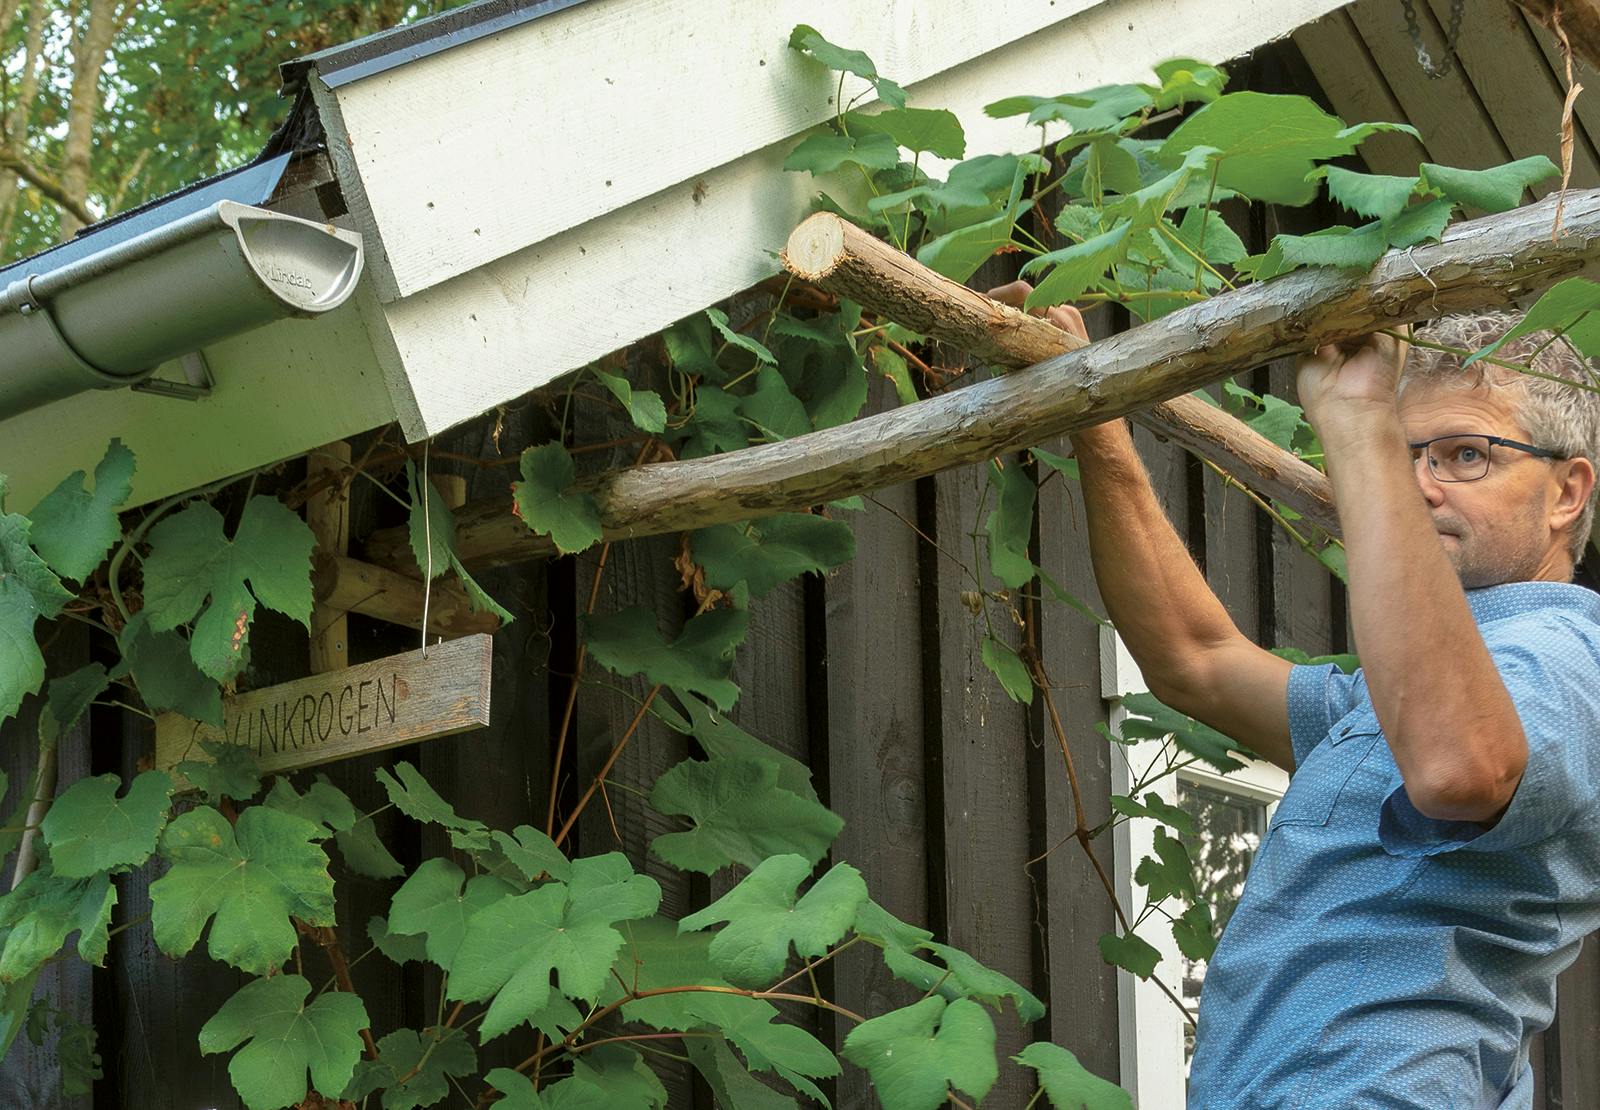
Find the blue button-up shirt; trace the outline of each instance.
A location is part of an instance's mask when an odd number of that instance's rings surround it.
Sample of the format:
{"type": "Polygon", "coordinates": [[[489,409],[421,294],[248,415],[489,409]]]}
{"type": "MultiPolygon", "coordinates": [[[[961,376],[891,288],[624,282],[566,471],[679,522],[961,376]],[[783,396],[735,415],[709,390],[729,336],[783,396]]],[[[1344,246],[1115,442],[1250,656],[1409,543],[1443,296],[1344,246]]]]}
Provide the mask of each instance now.
{"type": "MultiPolygon", "coordinates": [[[[1293,668],[1287,689],[1296,768],[1204,980],[1189,1091],[1190,1110],[1249,1108],[1510,1108],[1532,1107],[1529,1038],[1553,1019],[1556,975],[1576,958],[1582,937],[1600,926],[1600,594],[1566,583],[1517,583],[1467,592],[1473,615],[1518,711],[1530,747],[1528,764],[1507,811],[1494,826],[1429,819],[1413,808],[1379,725],[1361,672],[1346,676],[1331,666],[1293,668]]],[[[1417,652],[1450,653],[1449,644],[1418,643],[1417,652]]]]}

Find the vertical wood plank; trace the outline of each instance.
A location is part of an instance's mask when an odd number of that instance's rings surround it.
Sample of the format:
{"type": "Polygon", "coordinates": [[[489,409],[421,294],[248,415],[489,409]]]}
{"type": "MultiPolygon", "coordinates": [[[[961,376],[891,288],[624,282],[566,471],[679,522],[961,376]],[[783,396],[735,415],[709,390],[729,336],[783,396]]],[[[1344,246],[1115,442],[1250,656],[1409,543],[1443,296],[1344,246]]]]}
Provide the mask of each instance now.
{"type": "MultiPolygon", "coordinates": [[[[1117,929],[1112,905],[1077,841],[1068,838],[1076,826],[1076,809],[1060,744],[1040,699],[1030,714],[1029,748],[1045,818],[1031,855],[1049,854],[1030,869],[1043,900],[1046,963],[1050,993],[1045,1027],[1035,1033],[1069,1049],[1095,1074],[1113,1082],[1120,1079],[1117,970],[1099,958],[1098,938],[1117,929]]],[[[1107,718],[1100,693],[1098,624],[1044,593],[1039,612],[1039,649],[1063,723],[1084,806],[1083,822],[1092,827],[1110,816],[1111,751],[1093,727],[1107,718]]],[[[1057,475],[1041,484],[1038,519],[1040,565],[1062,588],[1098,612],[1104,612],[1089,557],[1087,525],[1081,492],[1076,483],[1057,475]]],[[[1181,449],[1137,428],[1135,440],[1150,451],[1159,473],[1158,489],[1183,518],[1187,500],[1185,456],[1181,449]]],[[[1097,312],[1088,318],[1091,338],[1102,338],[1124,323],[1097,312]]],[[[1110,836],[1094,842],[1095,859],[1112,875],[1115,864],[1110,836]]],[[[1068,440],[1039,445],[1063,454],[1068,440]]]]}
{"type": "MultiPolygon", "coordinates": [[[[336,484],[314,494],[306,503],[306,520],[315,535],[318,549],[326,553],[342,555],[347,553],[349,536],[349,489],[347,485],[336,484]]],[[[348,615],[321,605],[314,605],[311,618],[310,667],[312,673],[322,673],[348,666],[348,615]]],[[[313,479],[338,472],[351,461],[350,444],[344,440],[327,445],[307,457],[307,477],[313,479]]]]}
{"type": "Polygon", "coordinates": [[[1594,1049],[1600,1041],[1600,950],[1591,936],[1584,940],[1579,957],[1558,979],[1557,1021],[1546,1037],[1556,1038],[1560,1061],[1558,1077],[1554,1076],[1546,1091],[1547,1105],[1565,1110],[1593,1106],[1600,1091],[1600,1056],[1594,1049]]]}
{"type": "MultiPolygon", "coordinates": [[[[1011,700],[981,661],[981,644],[987,628],[964,604],[960,594],[975,585],[956,560],[994,586],[985,555],[974,552],[973,536],[996,501],[983,466],[970,466],[936,475],[932,535],[951,558],[940,557],[935,581],[923,585],[936,591],[939,664],[938,730],[943,778],[944,895],[943,932],[950,943],[1025,985],[1033,982],[1031,924],[1035,911],[1026,866],[1029,859],[1027,729],[1023,708],[1011,700]]],[[[1026,1100],[1032,1085],[1020,1069],[1003,1066],[993,1097],[1000,1106],[1026,1100]]],[[[997,1049],[1003,1059],[1020,1051],[1029,1039],[1008,1011],[996,1021],[997,1049]]],[[[996,634],[1015,645],[1016,629],[997,624],[996,634]]],[[[1006,466],[1022,465],[1016,456],[1006,456],[1006,466]]]]}
{"type": "MultiPolygon", "coordinates": [[[[658,860],[647,849],[656,836],[681,828],[681,823],[656,812],[645,800],[660,775],[689,755],[689,741],[647,713],[607,777],[619,787],[597,792],[575,826],[571,854],[592,855],[618,850],[626,854],[636,872],[655,878],[662,890],[660,914],[677,920],[697,907],[696,891],[688,875],[658,860]]],[[[679,550],[678,536],[661,536],[612,544],[603,572],[596,614],[605,614],[640,605],[653,613],[661,634],[670,642],[679,635],[693,604],[681,591],[674,560],[679,550]]],[[[634,717],[650,685],[641,677],[623,679],[602,670],[591,658],[579,694],[567,761],[579,796],[593,781],[634,717]]],[[[631,424],[581,406],[572,416],[577,442],[605,442],[634,434],[631,424]]],[[[666,1085],[672,1106],[695,1106],[694,1085],[688,1065],[657,1058],[650,1061],[666,1085]]],[[[600,548],[576,556],[576,597],[551,600],[570,607],[567,619],[575,623],[587,604],[600,548]]],[[[604,469],[631,464],[636,447],[630,444],[590,459],[587,465],[604,469]]],[[[649,365],[636,358],[627,370],[630,381],[648,381],[649,365]]]]}
{"type": "MultiPolygon", "coordinates": [[[[1477,94],[1458,67],[1440,80],[1430,80],[1421,69],[1405,31],[1399,6],[1383,0],[1358,0],[1346,9],[1372,58],[1384,76],[1408,120],[1423,136],[1432,161],[1464,168],[1483,168],[1510,160],[1509,148],[1487,119],[1477,94]]],[[[1443,35],[1424,3],[1417,10],[1424,34],[1431,42],[1442,42],[1443,35]]]]}
{"type": "MultiPolygon", "coordinates": [[[[1406,112],[1390,88],[1385,72],[1379,67],[1353,23],[1348,8],[1340,9],[1294,31],[1292,38],[1336,113],[1348,123],[1379,121],[1409,122],[1406,112]]],[[[1433,137],[1424,130],[1421,142],[1401,133],[1376,134],[1363,142],[1358,151],[1372,172],[1400,175],[1415,174],[1418,164],[1430,157],[1424,146],[1433,137]]]]}
{"type": "MultiPolygon", "coordinates": [[[[1465,79],[1469,80],[1490,120],[1515,159],[1541,154],[1560,164],[1559,135],[1565,89],[1550,69],[1515,5],[1496,2],[1492,7],[1480,1],[1467,7],[1455,51],[1465,79]]],[[[1586,135],[1579,134],[1574,142],[1572,188],[1591,188],[1600,182],[1600,169],[1586,135]]],[[[1450,0],[1430,0],[1437,25],[1447,24],[1450,0]]],[[[1559,186],[1559,178],[1553,178],[1532,187],[1533,198],[1541,198],[1559,186]]]]}
{"type": "MultiPolygon", "coordinates": [[[[860,869],[875,900],[892,914],[915,925],[929,921],[927,822],[930,818],[925,780],[928,734],[924,716],[923,677],[925,644],[920,604],[921,576],[915,486],[907,484],[876,492],[864,512],[850,517],[857,541],[856,559],[829,573],[825,581],[828,805],[846,820],[832,856],[860,869]]],[[[890,975],[877,949],[844,953],[833,976],[836,1001],[859,1014],[879,1014],[915,1002],[921,993],[890,975]]],[[[865,1072],[849,1066],[838,1080],[836,1106],[846,1110],[876,1105],[865,1072]]],[[[836,1047],[852,1025],[840,1018],[833,1031],[836,1047]]]]}

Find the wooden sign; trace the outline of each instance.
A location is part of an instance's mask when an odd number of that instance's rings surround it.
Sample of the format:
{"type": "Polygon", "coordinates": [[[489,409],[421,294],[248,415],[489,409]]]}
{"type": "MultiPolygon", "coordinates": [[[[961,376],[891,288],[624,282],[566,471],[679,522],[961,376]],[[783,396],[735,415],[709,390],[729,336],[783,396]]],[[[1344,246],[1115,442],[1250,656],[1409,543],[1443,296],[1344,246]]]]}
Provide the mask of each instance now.
{"type": "Polygon", "coordinates": [[[223,729],[172,713],[162,714],[156,722],[156,767],[167,771],[183,760],[207,761],[199,741],[224,741],[248,747],[265,772],[285,772],[457,733],[489,724],[492,636],[476,634],[420,650],[225,698],[223,729]]]}

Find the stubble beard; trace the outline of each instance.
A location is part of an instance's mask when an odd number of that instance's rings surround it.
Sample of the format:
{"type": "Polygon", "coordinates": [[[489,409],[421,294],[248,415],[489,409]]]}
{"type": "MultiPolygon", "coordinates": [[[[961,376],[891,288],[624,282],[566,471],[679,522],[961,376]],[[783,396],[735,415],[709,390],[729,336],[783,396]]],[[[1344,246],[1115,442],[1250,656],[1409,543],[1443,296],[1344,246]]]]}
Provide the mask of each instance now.
{"type": "Polygon", "coordinates": [[[1440,541],[1464,589],[1476,589],[1513,582],[1529,581],[1537,577],[1545,555],[1540,526],[1542,517],[1538,506],[1531,506],[1525,519],[1514,522],[1490,535],[1479,532],[1457,517],[1435,517],[1435,527],[1455,537],[1456,542],[1450,543],[1442,533],[1440,541]]]}

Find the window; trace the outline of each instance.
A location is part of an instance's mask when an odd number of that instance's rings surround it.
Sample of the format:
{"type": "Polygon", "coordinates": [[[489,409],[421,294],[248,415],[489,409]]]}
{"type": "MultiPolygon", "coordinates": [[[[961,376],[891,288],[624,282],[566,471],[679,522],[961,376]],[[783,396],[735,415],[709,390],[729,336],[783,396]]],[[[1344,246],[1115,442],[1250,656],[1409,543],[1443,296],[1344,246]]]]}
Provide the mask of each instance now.
{"type": "MultiPolygon", "coordinates": [[[[1219,934],[1243,888],[1244,880],[1277,802],[1287,788],[1288,776],[1280,767],[1251,759],[1244,770],[1224,776],[1203,765],[1193,765],[1154,784],[1149,791],[1189,812],[1196,820],[1198,838],[1182,838],[1196,864],[1196,877],[1203,896],[1213,905],[1219,934]]],[[[1138,1106],[1156,1110],[1183,1107],[1192,1037],[1182,1015],[1154,982],[1141,980],[1126,971],[1118,971],[1122,1083],[1138,1106]]],[[[1119,825],[1113,834],[1117,897],[1132,920],[1144,908],[1144,889],[1132,880],[1137,861],[1153,853],[1153,822],[1142,818],[1119,825]]],[[[1162,953],[1155,976],[1181,996],[1191,1013],[1196,1012],[1205,970],[1205,961],[1190,961],[1180,953],[1163,921],[1147,921],[1138,932],[1162,953]]],[[[1110,727],[1118,732],[1125,713],[1119,702],[1125,695],[1147,690],[1135,663],[1114,631],[1102,630],[1102,694],[1110,703],[1110,727]]],[[[1131,746],[1112,744],[1112,791],[1123,795],[1162,757],[1160,742],[1147,741],[1131,746]]]]}

